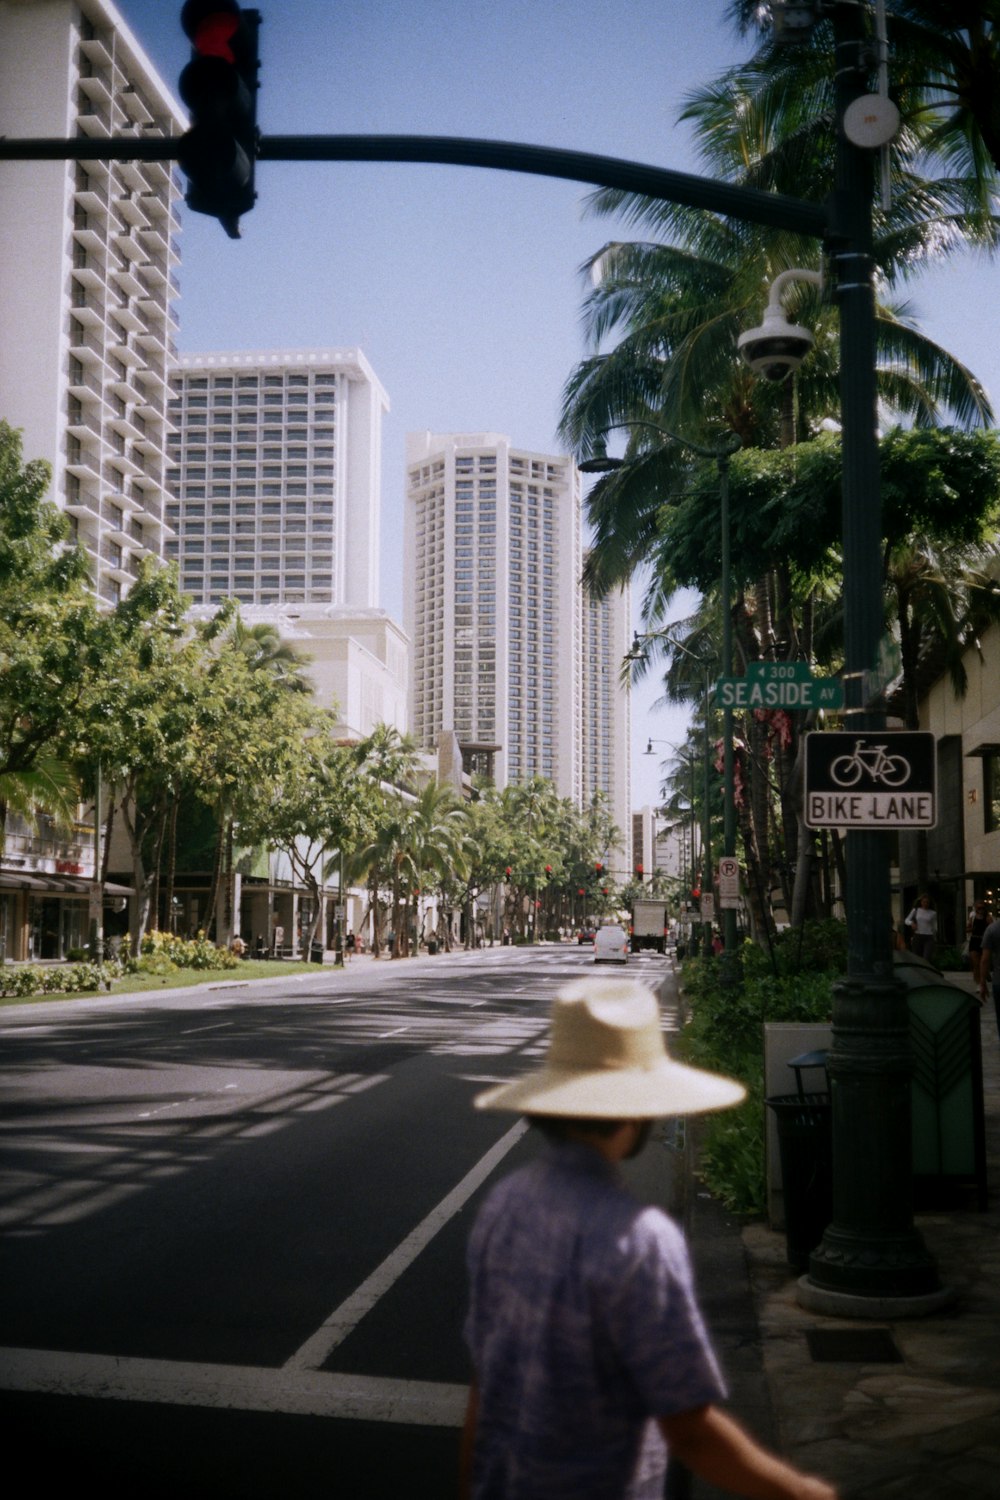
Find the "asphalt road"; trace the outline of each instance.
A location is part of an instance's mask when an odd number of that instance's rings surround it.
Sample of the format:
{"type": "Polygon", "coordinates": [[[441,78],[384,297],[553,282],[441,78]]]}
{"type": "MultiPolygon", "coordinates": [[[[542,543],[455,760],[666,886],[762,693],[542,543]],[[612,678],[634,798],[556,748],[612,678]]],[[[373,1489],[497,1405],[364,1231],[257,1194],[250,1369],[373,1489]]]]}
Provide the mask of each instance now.
{"type": "MultiPolygon", "coordinates": [[[[461,1339],[465,1239],[482,1194],[497,1174],[528,1158],[536,1144],[520,1122],[471,1110],[474,1093],[529,1066],[544,1052],[550,994],[568,978],[592,971],[592,951],[564,945],[377,963],[248,985],[238,982],[151,996],[8,1009],[0,1021],[3,1104],[0,1110],[0,1401],[6,1420],[8,1469],[26,1464],[35,1484],[95,1482],[117,1494],[258,1496],[450,1496],[468,1371],[461,1339]]],[[[662,1131],[635,1169],[637,1188],[665,1202],[680,1191],[675,1138],[662,1131]]],[[[658,986],[671,972],[664,960],[642,954],[628,971],[658,986]]],[[[664,987],[668,1029],[672,985],[664,987]]]]}

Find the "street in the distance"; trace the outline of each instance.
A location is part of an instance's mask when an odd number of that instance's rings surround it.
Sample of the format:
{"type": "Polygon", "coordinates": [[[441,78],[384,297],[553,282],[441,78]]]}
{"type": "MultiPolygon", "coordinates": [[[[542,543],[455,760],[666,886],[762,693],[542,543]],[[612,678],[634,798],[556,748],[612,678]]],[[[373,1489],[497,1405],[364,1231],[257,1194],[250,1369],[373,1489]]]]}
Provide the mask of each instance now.
{"type": "MultiPolygon", "coordinates": [[[[461,1340],[465,1239],[484,1185],[535,1149],[524,1124],[472,1111],[474,1093],[536,1061],[546,1041],[548,1002],[555,986],[593,970],[592,950],[567,945],[487,950],[411,962],[357,963],[345,972],[136,998],[11,1010],[2,1022],[4,1076],[0,1387],[15,1445],[55,1483],[86,1470],[149,1493],[233,1494],[403,1493],[420,1473],[422,1494],[450,1493],[468,1370],[461,1340]]],[[[632,959],[627,972],[659,987],[671,966],[653,954],[632,959]]],[[[663,1148],[643,1168],[653,1193],[664,1196],[673,1153],[663,1148]]]]}

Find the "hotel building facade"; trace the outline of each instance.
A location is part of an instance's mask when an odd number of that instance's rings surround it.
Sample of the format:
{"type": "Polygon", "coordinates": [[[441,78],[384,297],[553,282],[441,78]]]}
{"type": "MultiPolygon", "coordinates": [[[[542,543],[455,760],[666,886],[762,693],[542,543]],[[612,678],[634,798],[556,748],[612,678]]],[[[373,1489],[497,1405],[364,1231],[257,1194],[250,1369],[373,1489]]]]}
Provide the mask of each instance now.
{"type": "MultiPolygon", "coordinates": [[[[168,371],[176,326],[171,304],[177,292],[179,176],[170,162],[102,161],[97,160],[0,163],[0,305],[4,310],[4,336],[0,344],[0,415],[24,434],[24,457],[46,459],[54,468],[50,497],[69,515],[73,534],[88,554],[95,593],[110,606],[126,594],[143,555],[162,556],[166,530],[164,482],[168,371]]],[[[171,136],[183,132],[187,122],[118,12],[107,0],[0,0],[0,133],[10,136],[171,136]]]]}
{"type": "Polygon", "coordinates": [[[389,399],[360,349],[206,354],[182,356],[171,375],[168,518],[177,535],[167,545],[167,555],[178,560],[182,587],[197,604],[212,604],[230,596],[250,606],[289,605],[375,607],[378,597],[381,423],[389,399]]]}
{"type": "Polygon", "coordinates": [[[541,776],[552,780],[560,794],[582,805],[597,789],[607,790],[613,817],[628,842],[628,701],[616,670],[608,670],[616,651],[618,667],[628,645],[628,595],[595,606],[585,599],[580,582],[583,561],[580,476],[571,458],[519,449],[498,433],[423,434],[408,434],[404,536],[404,622],[412,642],[411,709],[413,733],[422,747],[433,748],[442,732],[455,731],[468,770],[487,773],[499,787],[541,776]]]}

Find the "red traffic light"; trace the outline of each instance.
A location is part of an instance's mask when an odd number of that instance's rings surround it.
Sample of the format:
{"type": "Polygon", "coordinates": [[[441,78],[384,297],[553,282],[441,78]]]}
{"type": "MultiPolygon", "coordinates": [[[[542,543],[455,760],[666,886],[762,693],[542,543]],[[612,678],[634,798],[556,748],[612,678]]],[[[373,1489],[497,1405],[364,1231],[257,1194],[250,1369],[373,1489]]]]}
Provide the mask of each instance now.
{"type": "Polygon", "coordinates": [[[603,871],[603,862],[595,862],[594,869],[595,867],[595,871],[599,876],[603,871]]]}
{"type": "Polygon", "coordinates": [[[505,877],[509,880],[512,874],[512,867],[507,866],[505,870],[505,877]]]}
{"type": "Polygon", "coordinates": [[[701,895],[701,891],[700,887],[694,887],[691,892],[692,898],[695,899],[699,899],[701,895]]]}
{"type": "Polygon", "coordinates": [[[240,26],[239,5],[218,4],[218,0],[212,0],[207,14],[203,14],[205,6],[185,5],[182,11],[182,25],[192,41],[194,51],[200,56],[216,56],[232,64],[236,62],[232,42],[240,26]],[[190,12],[188,19],[189,24],[185,24],[185,12],[190,12]]]}
{"type": "Polygon", "coordinates": [[[194,211],[217,217],[229,236],[239,238],[239,216],[252,208],[255,202],[254,171],[258,140],[256,123],[259,11],[243,11],[236,0],[188,0],[181,10],[181,24],[192,45],[191,59],[180,75],[178,90],[190,112],[191,126],[179,141],[178,160],[189,180],[185,201],[194,211]]]}

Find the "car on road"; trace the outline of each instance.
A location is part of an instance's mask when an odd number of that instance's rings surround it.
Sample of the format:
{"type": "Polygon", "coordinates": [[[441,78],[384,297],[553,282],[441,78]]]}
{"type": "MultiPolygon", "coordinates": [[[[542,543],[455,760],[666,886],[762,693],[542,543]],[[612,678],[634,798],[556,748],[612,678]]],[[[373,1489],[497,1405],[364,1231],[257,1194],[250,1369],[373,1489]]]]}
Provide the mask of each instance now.
{"type": "Polygon", "coordinates": [[[619,962],[624,964],[628,962],[629,946],[629,939],[623,928],[617,925],[609,925],[598,928],[594,940],[594,962],[619,962]]]}
{"type": "Polygon", "coordinates": [[[577,933],[577,941],[578,945],[585,945],[592,944],[595,939],[595,930],[592,928],[584,928],[577,933]]]}

